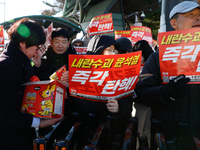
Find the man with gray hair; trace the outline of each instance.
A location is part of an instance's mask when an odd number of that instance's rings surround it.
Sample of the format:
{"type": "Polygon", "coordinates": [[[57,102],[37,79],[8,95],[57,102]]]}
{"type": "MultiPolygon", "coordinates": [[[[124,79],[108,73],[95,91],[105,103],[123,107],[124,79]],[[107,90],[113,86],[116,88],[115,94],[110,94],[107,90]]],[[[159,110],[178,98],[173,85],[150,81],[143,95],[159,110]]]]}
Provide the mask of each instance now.
{"type": "MultiPolygon", "coordinates": [[[[200,84],[186,84],[191,80],[183,74],[178,76],[167,84],[162,84],[159,62],[159,51],[153,53],[146,62],[143,69],[142,74],[150,73],[154,75],[146,79],[137,83],[135,91],[138,97],[135,101],[142,103],[152,108],[152,119],[158,120],[162,122],[161,129],[165,136],[167,148],[167,150],[172,149],[176,149],[174,145],[185,145],[184,150],[190,150],[195,145],[194,141],[192,137],[196,137],[198,140],[200,136],[200,98],[200,84]],[[180,136],[184,136],[182,143],[180,143],[180,136]],[[188,133],[186,136],[182,133],[188,133]],[[173,147],[170,143],[173,143],[173,147]]],[[[169,15],[170,23],[174,30],[178,30],[195,28],[200,27],[200,10],[199,6],[196,2],[190,1],[185,1],[176,5],[171,11],[169,15]]]]}

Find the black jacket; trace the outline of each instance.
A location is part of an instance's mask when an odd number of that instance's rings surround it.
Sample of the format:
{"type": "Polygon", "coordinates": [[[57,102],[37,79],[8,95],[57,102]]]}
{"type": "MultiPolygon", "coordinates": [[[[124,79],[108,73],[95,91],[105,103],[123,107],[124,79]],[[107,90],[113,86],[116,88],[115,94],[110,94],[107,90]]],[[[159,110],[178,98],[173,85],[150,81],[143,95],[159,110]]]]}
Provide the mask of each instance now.
{"type": "Polygon", "coordinates": [[[32,142],[35,137],[35,132],[33,128],[31,128],[32,121],[33,117],[31,114],[26,113],[24,114],[20,112],[23,95],[23,91],[20,89],[23,89],[21,85],[22,84],[29,81],[30,77],[32,77],[33,73],[29,58],[19,49],[10,41],[6,50],[4,50],[0,56],[0,113],[0,141],[1,149],[7,149],[24,150],[32,148],[32,142]]]}
{"type": "Polygon", "coordinates": [[[162,96],[161,92],[163,87],[161,77],[159,63],[159,53],[155,51],[148,59],[145,64],[143,69],[142,74],[148,73],[152,73],[154,75],[142,81],[139,81],[136,86],[135,90],[138,97],[135,101],[142,103],[152,108],[152,117],[153,119],[157,119],[162,121],[162,126],[164,131],[167,136],[174,136],[177,132],[177,124],[178,122],[185,123],[189,125],[189,129],[193,136],[195,136],[200,137],[200,102],[200,85],[198,84],[192,84],[190,87],[191,89],[189,94],[183,98],[173,101],[169,100],[162,96]]]}
{"type": "Polygon", "coordinates": [[[40,67],[37,67],[33,66],[34,70],[34,74],[41,80],[50,80],[50,78],[49,77],[56,71],[64,65],[65,65],[68,71],[68,55],[71,54],[75,54],[75,49],[70,47],[65,53],[61,54],[56,54],[52,49],[52,47],[49,47],[45,54],[44,54],[42,58],[42,62],[40,67]]]}
{"type": "MultiPolygon", "coordinates": [[[[88,113],[92,113],[96,114],[105,115],[109,114],[108,109],[107,111],[106,103],[102,102],[98,102],[92,101],[87,100],[74,97],[72,97],[72,99],[75,105],[76,111],[82,114],[88,113]]],[[[87,54],[92,55],[97,55],[102,53],[105,48],[111,46],[109,45],[114,45],[118,46],[116,41],[112,38],[104,35],[102,39],[102,35],[97,35],[90,39],[90,41],[87,48],[87,54]]],[[[111,115],[114,115],[120,117],[130,116],[131,115],[132,107],[132,98],[130,95],[129,97],[123,98],[118,100],[119,105],[119,109],[120,109],[119,113],[114,113],[111,115]]]]}

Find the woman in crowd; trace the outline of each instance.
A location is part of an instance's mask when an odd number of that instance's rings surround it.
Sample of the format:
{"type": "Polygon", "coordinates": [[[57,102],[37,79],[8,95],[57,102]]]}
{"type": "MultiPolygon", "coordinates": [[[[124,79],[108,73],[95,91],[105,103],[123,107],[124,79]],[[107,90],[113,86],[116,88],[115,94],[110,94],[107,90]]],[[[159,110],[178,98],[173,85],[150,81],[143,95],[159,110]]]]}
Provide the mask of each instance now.
{"type": "MultiPolygon", "coordinates": [[[[134,106],[136,110],[135,118],[136,116],[138,119],[138,131],[140,135],[140,137],[145,136],[148,138],[148,144],[150,144],[150,139],[151,135],[150,131],[151,119],[151,108],[139,103],[139,99],[137,102],[135,102],[134,106]]],[[[153,52],[152,48],[146,40],[141,40],[136,42],[133,48],[133,52],[142,50],[142,54],[141,67],[140,73],[142,70],[142,66],[143,68],[144,64],[148,58],[154,51],[153,52]]],[[[140,144],[137,144],[137,148],[139,145],[140,144]]]]}

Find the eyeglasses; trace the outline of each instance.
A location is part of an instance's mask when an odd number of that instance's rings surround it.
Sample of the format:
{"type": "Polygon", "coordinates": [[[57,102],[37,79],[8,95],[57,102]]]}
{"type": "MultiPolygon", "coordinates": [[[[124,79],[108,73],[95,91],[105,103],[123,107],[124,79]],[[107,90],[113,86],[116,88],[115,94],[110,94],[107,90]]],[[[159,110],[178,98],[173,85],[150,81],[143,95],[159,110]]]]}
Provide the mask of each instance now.
{"type": "Polygon", "coordinates": [[[82,45],[73,45],[76,47],[82,47],[82,45]]]}
{"type": "Polygon", "coordinates": [[[109,48],[106,48],[106,49],[108,52],[108,54],[118,54],[119,53],[118,50],[113,50],[109,48]]]}

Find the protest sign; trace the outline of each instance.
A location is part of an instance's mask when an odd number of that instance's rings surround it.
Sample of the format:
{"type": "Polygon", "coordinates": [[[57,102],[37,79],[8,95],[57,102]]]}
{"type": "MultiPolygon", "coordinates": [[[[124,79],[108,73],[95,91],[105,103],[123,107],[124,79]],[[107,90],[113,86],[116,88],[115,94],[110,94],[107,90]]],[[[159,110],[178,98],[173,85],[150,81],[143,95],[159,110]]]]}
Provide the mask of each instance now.
{"type": "Polygon", "coordinates": [[[137,51],[139,52],[134,52],[125,54],[109,55],[69,55],[69,91],[71,96],[87,99],[87,100],[105,102],[110,98],[118,99],[129,95],[133,92],[139,76],[141,60],[141,51],[137,51]]]}
{"type": "Polygon", "coordinates": [[[91,36],[101,34],[110,33],[114,32],[113,24],[112,13],[107,14],[101,15],[100,15],[93,18],[90,23],[88,27],[87,26],[87,31],[90,37],[91,36]]]}
{"type": "Polygon", "coordinates": [[[151,29],[145,26],[131,26],[131,32],[132,30],[131,36],[131,40],[132,40],[134,44],[138,41],[141,40],[145,40],[151,45],[153,44],[152,35],[151,29]]]}
{"type": "Polygon", "coordinates": [[[3,30],[4,32],[3,27],[4,26],[0,26],[0,47],[4,47],[4,35],[3,30]]]}
{"type": "Polygon", "coordinates": [[[116,30],[115,33],[115,40],[120,39],[118,38],[124,37],[128,38],[131,42],[132,44],[132,46],[134,46],[134,42],[131,37],[132,33],[132,31],[124,30],[116,30]]]}
{"type": "Polygon", "coordinates": [[[82,55],[80,54],[85,55],[87,52],[87,47],[74,47],[76,51],[76,54],[82,55]]]}
{"type": "Polygon", "coordinates": [[[161,76],[163,83],[167,83],[172,79],[181,74],[185,74],[186,76],[190,78],[190,83],[200,83],[200,58],[199,54],[200,48],[200,33],[197,28],[193,28],[193,29],[182,30],[159,33],[158,35],[159,43],[159,57],[161,76]]]}

